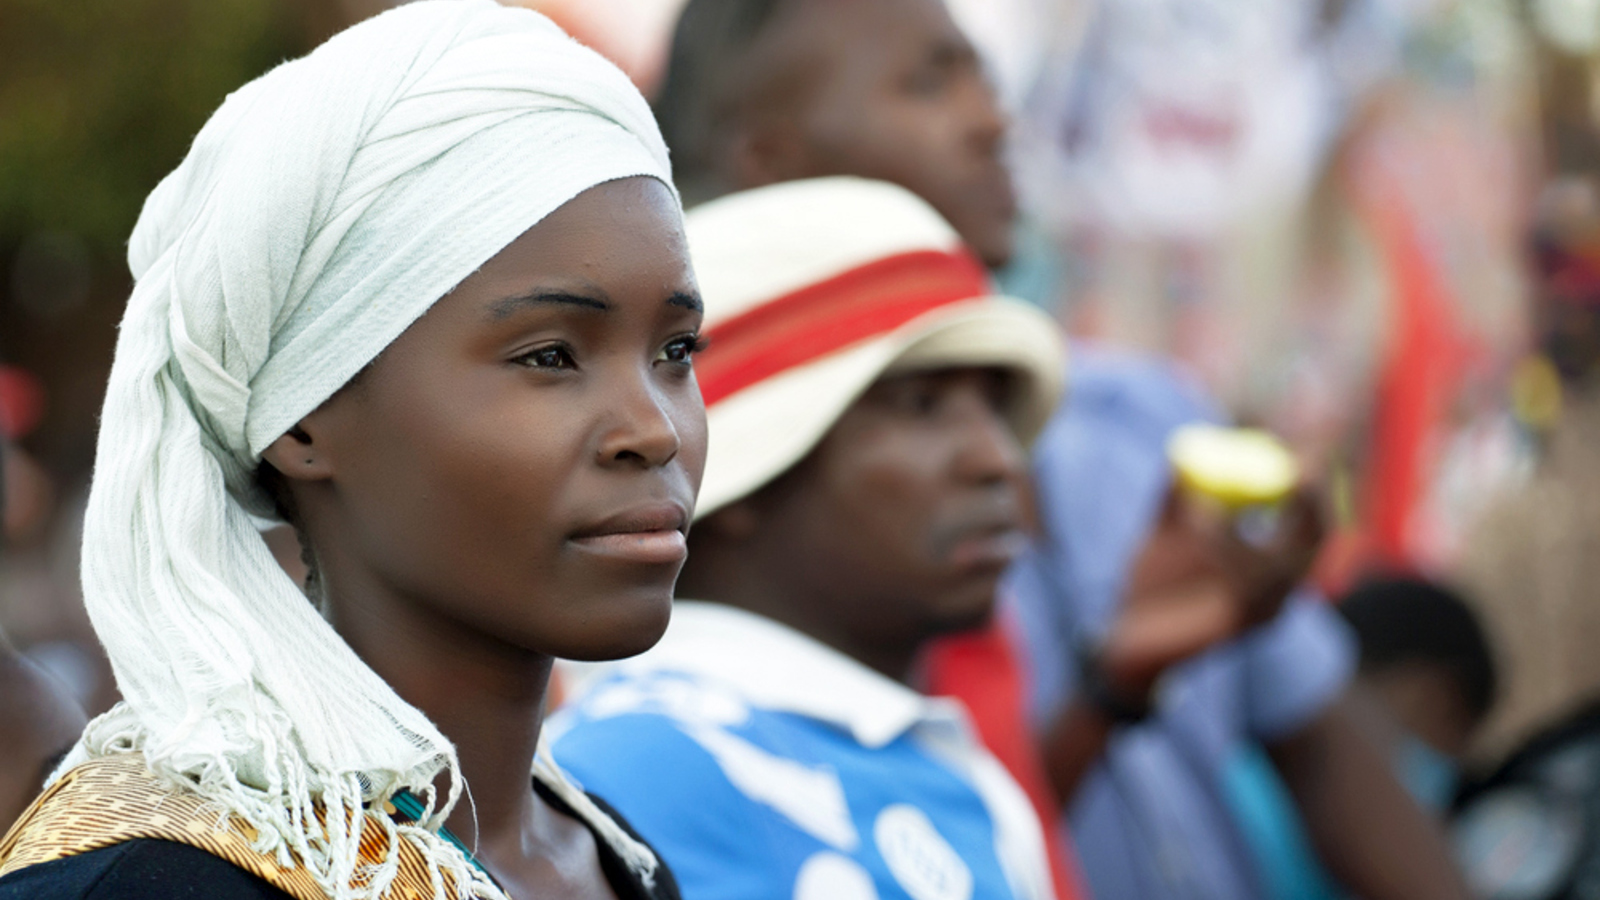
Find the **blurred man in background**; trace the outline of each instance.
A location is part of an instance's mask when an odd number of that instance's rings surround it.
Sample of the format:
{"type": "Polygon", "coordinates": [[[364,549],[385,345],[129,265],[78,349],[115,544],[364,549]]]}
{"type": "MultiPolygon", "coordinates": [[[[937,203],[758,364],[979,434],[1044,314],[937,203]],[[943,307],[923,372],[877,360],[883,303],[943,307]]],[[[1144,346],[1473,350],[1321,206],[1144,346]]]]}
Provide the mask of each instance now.
{"type": "Polygon", "coordinates": [[[1514,412],[1525,433],[1535,437],[1526,479],[1499,491],[1471,533],[1457,570],[1482,615],[1497,636],[1508,668],[1504,697],[1488,723],[1479,753],[1503,758],[1538,731],[1600,698],[1600,655],[1593,650],[1600,631],[1600,603],[1595,602],[1600,578],[1600,365],[1600,175],[1569,175],[1549,181],[1537,206],[1530,248],[1536,274],[1534,301],[1538,332],[1535,352],[1523,363],[1514,392],[1514,412]]]}
{"type": "MultiPolygon", "coordinates": [[[[1568,136],[1573,158],[1584,168],[1549,177],[1536,203],[1529,244],[1533,265],[1536,345],[1512,384],[1512,413],[1532,457],[1522,479],[1502,486],[1470,532],[1456,572],[1495,639],[1505,670],[1500,701],[1474,743],[1472,757],[1492,770],[1467,785],[1454,825],[1470,884],[1480,897],[1546,900],[1587,896],[1600,876],[1600,655],[1594,651],[1600,630],[1600,374],[1600,174],[1592,170],[1600,134],[1585,106],[1568,136]]],[[[1592,103],[1593,86],[1562,98],[1592,103]]]]}
{"type": "MultiPolygon", "coordinates": [[[[1301,595],[1276,617],[1255,614],[1275,609],[1304,568],[1305,546],[1291,546],[1241,573],[1213,555],[1211,537],[1184,532],[1182,514],[1161,527],[1171,481],[1163,446],[1175,426],[1215,417],[1208,402],[1166,365],[1126,357],[1079,354],[1073,364],[1074,395],[1035,450],[1044,543],[1013,577],[1013,593],[1026,623],[1035,709],[1048,767],[1061,800],[1069,802],[1090,885],[1101,898],[1249,898],[1267,894],[1218,786],[1237,755],[1264,743],[1291,791],[1325,862],[1350,888],[1371,900],[1463,896],[1442,840],[1389,772],[1344,695],[1356,660],[1351,640],[1331,611],[1301,595]],[[1192,600],[1175,605],[1138,596],[1150,584],[1192,600]],[[1172,556],[1184,559],[1185,590],[1172,592],[1172,556]],[[1269,620],[1232,643],[1242,625],[1269,620]]],[[[687,201],[792,178],[850,173],[892,180],[927,198],[991,266],[1010,259],[1015,205],[1004,167],[1005,122],[970,44],[936,0],[690,0],[678,25],[657,109],[687,201]]]]}
{"type": "Polygon", "coordinates": [[[1006,121],[984,77],[978,55],[937,0],[716,0],[688,3],[678,23],[664,81],[653,105],[673,155],[674,177],[689,204],[741,189],[801,178],[842,174],[881,179],[900,185],[928,200],[990,267],[1004,264],[1012,254],[1016,200],[1003,157],[1006,121]]]}

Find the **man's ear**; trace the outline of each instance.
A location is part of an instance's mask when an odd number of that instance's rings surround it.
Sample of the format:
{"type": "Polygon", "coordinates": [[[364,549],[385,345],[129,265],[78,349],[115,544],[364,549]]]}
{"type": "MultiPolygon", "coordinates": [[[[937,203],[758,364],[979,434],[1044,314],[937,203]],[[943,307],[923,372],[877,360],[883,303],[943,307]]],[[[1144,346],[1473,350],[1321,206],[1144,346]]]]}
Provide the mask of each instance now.
{"type": "Polygon", "coordinates": [[[730,135],[723,151],[728,155],[722,170],[732,172],[736,179],[735,188],[745,189],[810,177],[816,174],[809,146],[799,125],[790,117],[770,114],[755,117],[730,135]]]}
{"type": "Polygon", "coordinates": [[[334,472],[331,456],[325,443],[318,444],[302,421],[274,440],[262,453],[263,458],[283,475],[292,480],[316,481],[331,478],[334,472]]]}

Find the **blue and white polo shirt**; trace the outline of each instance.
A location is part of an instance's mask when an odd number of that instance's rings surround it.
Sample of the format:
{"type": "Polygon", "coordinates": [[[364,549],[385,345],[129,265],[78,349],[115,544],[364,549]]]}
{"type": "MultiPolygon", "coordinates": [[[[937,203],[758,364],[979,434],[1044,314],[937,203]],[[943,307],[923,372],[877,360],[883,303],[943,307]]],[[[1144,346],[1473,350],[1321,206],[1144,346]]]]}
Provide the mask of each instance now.
{"type": "Polygon", "coordinates": [[[591,670],[578,688],[578,699],[546,724],[556,758],[584,787],[609,801],[652,843],[675,872],[686,900],[974,900],[1049,900],[1053,897],[1040,824],[1019,787],[976,739],[959,703],[924,696],[785,626],[726,605],[679,601],[663,642],[643,656],[591,670]]]}

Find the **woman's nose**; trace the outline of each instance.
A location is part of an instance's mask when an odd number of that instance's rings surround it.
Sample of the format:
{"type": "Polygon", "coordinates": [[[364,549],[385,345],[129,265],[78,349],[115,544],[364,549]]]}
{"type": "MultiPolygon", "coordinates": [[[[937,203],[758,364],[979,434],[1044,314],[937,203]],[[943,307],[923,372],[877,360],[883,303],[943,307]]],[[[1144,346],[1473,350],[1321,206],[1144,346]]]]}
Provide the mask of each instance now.
{"type": "MultiPolygon", "coordinates": [[[[600,444],[599,453],[601,465],[636,465],[648,468],[663,466],[676,457],[681,447],[679,429],[674,417],[679,404],[645,372],[602,400],[609,407],[608,426],[600,444]]],[[[692,381],[687,388],[694,391],[692,381]]]]}

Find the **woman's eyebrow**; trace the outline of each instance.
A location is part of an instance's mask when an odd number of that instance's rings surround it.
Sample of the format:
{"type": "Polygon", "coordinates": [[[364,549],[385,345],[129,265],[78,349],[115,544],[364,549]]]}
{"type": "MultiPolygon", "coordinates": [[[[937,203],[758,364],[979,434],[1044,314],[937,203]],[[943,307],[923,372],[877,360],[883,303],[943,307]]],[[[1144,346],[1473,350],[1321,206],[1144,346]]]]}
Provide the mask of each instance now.
{"type": "Polygon", "coordinates": [[[700,313],[704,311],[703,303],[698,296],[683,292],[675,292],[666,299],[666,304],[682,307],[694,312],[700,313]]]}
{"type": "Polygon", "coordinates": [[[489,305],[489,312],[492,318],[498,320],[504,319],[525,308],[549,304],[563,304],[601,311],[609,311],[610,305],[605,299],[559,291],[549,291],[537,290],[531,293],[504,298],[489,305]]]}

